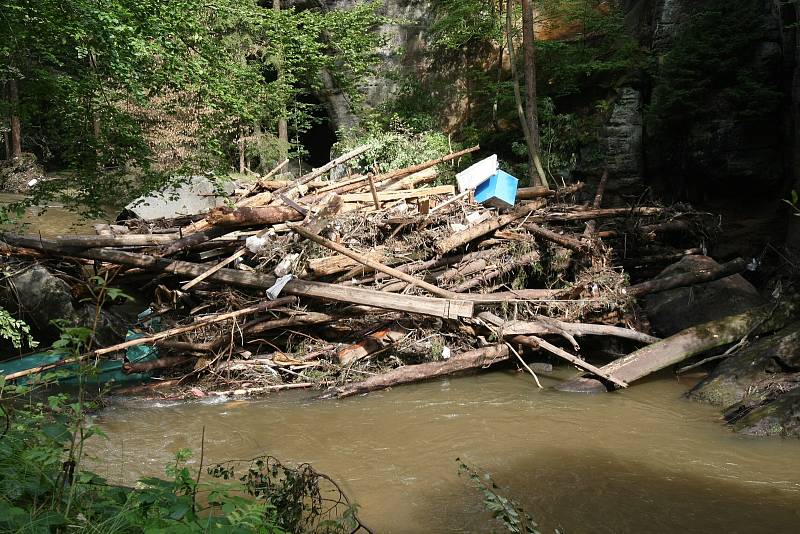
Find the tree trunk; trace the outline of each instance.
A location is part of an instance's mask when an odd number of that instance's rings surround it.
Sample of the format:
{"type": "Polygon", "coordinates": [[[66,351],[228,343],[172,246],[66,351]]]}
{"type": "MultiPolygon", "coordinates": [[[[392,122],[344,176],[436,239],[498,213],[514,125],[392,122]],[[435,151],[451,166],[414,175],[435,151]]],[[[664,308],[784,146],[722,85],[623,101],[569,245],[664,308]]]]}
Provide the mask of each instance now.
{"type": "Polygon", "coordinates": [[[15,159],[20,157],[22,152],[21,147],[21,125],[19,115],[19,101],[18,84],[17,80],[10,80],[8,83],[8,95],[11,112],[9,119],[10,123],[10,148],[9,159],[15,159]]]}
{"type": "Polygon", "coordinates": [[[328,398],[342,398],[384,389],[398,385],[422,381],[455,373],[486,367],[494,363],[504,361],[509,358],[509,352],[506,345],[493,345],[456,355],[447,360],[406,366],[395,369],[386,373],[372,376],[363,381],[345,385],[327,392],[323,397],[328,398]]]}
{"type": "MultiPolygon", "coordinates": [[[[281,161],[287,158],[289,142],[288,137],[288,125],[286,117],[286,110],[285,106],[282,106],[278,120],[277,129],[278,127],[279,151],[279,160],[281,161]]],[[[283,59],[281,51],[276,51],[276,64],[277,78],[279,82],[283,79],[283,59]]],[[[281,11],[281,4],[280,0],[273,0],[273,11],[281,11]]]]}
{"type": "Polygon", "coordinates": [[[541,164],[539,155],[540,141],[537,107],[536,84],[535,44],[534,25],[534,12],[532,0],[521,0],[522,12],[525,86],[525,112],[526,120],[529,130],[529,177],[532,185],[547,185],[547,179],[541,164]]]}

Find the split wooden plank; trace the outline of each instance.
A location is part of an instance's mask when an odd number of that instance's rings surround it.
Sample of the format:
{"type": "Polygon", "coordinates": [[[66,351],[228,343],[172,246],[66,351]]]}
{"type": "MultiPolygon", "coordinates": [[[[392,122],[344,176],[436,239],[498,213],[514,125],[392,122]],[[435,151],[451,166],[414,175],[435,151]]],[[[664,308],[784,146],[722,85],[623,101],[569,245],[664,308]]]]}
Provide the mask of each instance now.
{"type": "MultiPolygon", "coordinates": [[[[453,194],[455,189],[453,185],[441,186],[409,190],[383,191],[376,193],[377,200],[381,202],[427,197],[438,195],[448,195],[453,194]]],[[[353,203],[353,202],[368,203],[373,202],[374,198],[371,192],[369,193],[363,193],[345,194],[341,195],[343,201],[353,203]]]]}
{"type": "Polygon", "coordinates": [[[453,298],[456,296],[452,292],[442,289],[415,277],[364,256],[328,239],[322,237],[312,233],[307,230],[300,225],[292,225],[290,228],[300,235],[307,239],[332,250],[349,257],[362,264],[406,282],[443,298],[453,298]]]}
{"type": "MultiPolygon", "coordinates": [[[[348,256],[339,253],[338,255],[319,258],[308,259],[308,269],[316,276],[327,276],[345,271],[362,264],[348,256]]],[[[381,245],[363,253],[361,257],[368,257],[376,261],[382,262],[386,262],[385,246],[381,245]]]]}

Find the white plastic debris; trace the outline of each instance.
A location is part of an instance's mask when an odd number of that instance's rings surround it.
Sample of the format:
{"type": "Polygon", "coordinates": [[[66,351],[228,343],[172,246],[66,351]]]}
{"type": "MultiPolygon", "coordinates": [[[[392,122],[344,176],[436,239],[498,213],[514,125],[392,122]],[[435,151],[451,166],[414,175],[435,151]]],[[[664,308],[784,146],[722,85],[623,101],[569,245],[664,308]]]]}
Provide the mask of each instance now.
{"type": "Polygon", "coordinates": [[[27,182],[27,186],[29,187],[33,187],[40,182],[39,181],[37,178],[36,178],[34,178],[27,182]]]}
{"type": "Polygon", "coordinates": [[[753,272],[757,271],[760,266],[760,262],[761,263],[758,259],[754,257],[749,261],[746,267],[747,270],[753,272]]]}
{"type": "Polygon", "coordinates": [[[469,228],[465,225],[458,223],[451,223],[450,226],[452,231],[455,232],[460,232],[469,228]]]}
{"type": "Polygon", "coordinates": [[[255,254],[259,254],[265,249],[269,239],[267,236],[261,237],[254,235],[248,237],[245,242],[245,246],[251,253],[255,254]]]}
{"type": "Polygon", "coordinates": [[[278,298],[286,284],[295,277],[291,274],[287,274],[287,275],[279,277],[271,287],[266,292],[267,296],[270,300],[274,300],[278,298]]]}
{"type": "Polygon", "coordinates": [[[280,261],[273,271],[276,276],[281,277],[286,275],[290,273],[292,268],[296,261],[299,257],[300,254],[294,253],[286,256],[280,261]]]}
{"type": "Polygon", "coordinates": [[[451,356],[451,351],[449,347],[445,346],[444,346],[442,350],[442,359],[448,360],[451,356]]]}
{"type": "Polygon", "coordinates": [[[475,188],[479,185],[487,180],[497,172],[498,166],[498,159],[496,154],[476,163],[456,175],[459,191],[462,192],[475,188]]]}
{"type": "Polygon", "coordinates": [[[476,211],[467,215],[466,218],[467,222],[471,225],[474,225],[482,222],[491,216],[487,211],[476,211]]]}

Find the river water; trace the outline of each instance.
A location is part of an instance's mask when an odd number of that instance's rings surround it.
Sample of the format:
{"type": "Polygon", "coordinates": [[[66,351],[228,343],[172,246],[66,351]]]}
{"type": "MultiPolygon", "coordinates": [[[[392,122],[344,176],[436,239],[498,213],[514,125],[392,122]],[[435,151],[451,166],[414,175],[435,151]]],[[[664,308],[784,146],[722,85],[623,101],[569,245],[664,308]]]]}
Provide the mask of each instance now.
{"type": "Polygon", "coordinates": [[[360,508],[362,520],[378,533],[451,533],[500,531],[482,507],[480,494],[457,474],[457,456],[487,472],[538,519],[547,533],[560,526],[566,533],[800,532],[800,441],[748,438],[733,434],[720,424],[718,410],[681,398],[691,384],[666,376],[646,381],[621,393],[587,396],[537,389],[529,375],[501,370],[463,378],[445,379],[339,401],[316,401],[311,392],[283,392],[261,400],[173,403],[117,399],[95,419],[108,434],[109,441],[95,444],[94,453],[106,457],[106,476],[131,482],[143,474],[158,475],[180,447],[198,450],[204,426],[206,462],[248,458],[267,453],[291,463],[308,462],[338,480],[360,508]]]}
{"type": "MultiPolygon", "coordinates": [[[[199,451],[204,426],[206,463],[271,454],[288,463],[309,462],[338,481],[360,508],[360,517],[377,533],[442,533],[501,532],[481,505],[482,496],[457,474],[457,457],[487,472],[541,522],[544,533],[560,527],[566,533],[765,533],[800,532],[800,441],[749,438],[733,434],[720,424],[718,409],[683,399],[691,383],[677,381],[668,374],[638,383],[626,391],[590,397],[537,389],[527,374],[496,371],[462,378],[440,380],[338,401],[315,401],[313,392],[282,392],[261,400],[162,402],[116,398],[94,420],[109,436],[90,444],[91,454],[103,459],[98,470],[113,481],[132,483],[143,475],[160,475],[177,450],[187,447],[199,451]]],[[[35,209],[26,212],[27,231],[50,235],[80,232],[92,233],[91,224],[54,205],[42,215],[35,209]]],[[[22,197],[0,194],[0,203],[12,202],[22,197]]],[[[545,386],[556,384],[556,378],[542,379],[545,386]]],[[[574,372],[562,368],[563,378],[574,372]]]]}

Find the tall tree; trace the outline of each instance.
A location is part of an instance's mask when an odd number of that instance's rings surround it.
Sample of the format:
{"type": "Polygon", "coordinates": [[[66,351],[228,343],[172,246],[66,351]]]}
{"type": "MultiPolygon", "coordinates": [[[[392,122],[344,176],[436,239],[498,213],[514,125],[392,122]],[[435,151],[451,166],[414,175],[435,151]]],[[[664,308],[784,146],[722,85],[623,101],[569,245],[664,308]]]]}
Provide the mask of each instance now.
{"type": "Polygon", "coordinates": [[[8,155],[9,159],[19,158],[22,152],[21,147],[21,124],[19,114],[19,104],[18,81],[14,79],[8,81],[8,101],[10,113],[9,117],[10,129],[9,134],[8,155]]]}
{"type": "Polygon", "coordinates": [[[529,135],[527,139],[529,156],[529,177],[532,185],[548,185],[546,176],[540,160],[540,141],[537,106],[535,45],[534,10],[533,0],[521,0],[523,33],[523,44],[525,87],[525,118],[529,131],[529,135]]]}
{"type": "MultiPolygon", "coordinates": [[[[288,133],[287,110],[285,104],[279,108],[279,114],[277,122],[279,149],[279,160],[283,161],[287,157],[289,142],[288,133]]],[[[280,86],[283,82],[284,71],[283,60],[283,53],[279,46],[275,51],[275,63],[278,82],[280,86]]],[[[281,4],[280,0],[273,0],[273,10],[277,11],[281,11],[281,4]]]]}

